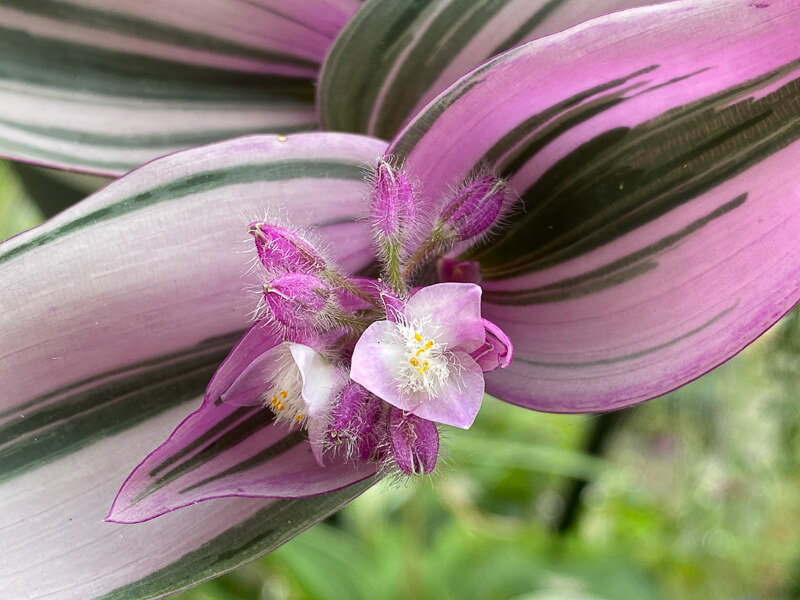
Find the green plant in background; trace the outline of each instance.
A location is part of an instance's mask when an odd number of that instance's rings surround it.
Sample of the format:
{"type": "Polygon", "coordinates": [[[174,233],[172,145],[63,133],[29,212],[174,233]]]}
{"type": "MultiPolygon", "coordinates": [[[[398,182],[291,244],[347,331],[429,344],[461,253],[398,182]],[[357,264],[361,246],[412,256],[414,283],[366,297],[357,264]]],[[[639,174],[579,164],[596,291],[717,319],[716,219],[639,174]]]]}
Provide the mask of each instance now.
{"type": "Polygon", "coordinates": [[[22,231],[29,229],[42,222],[43,216],[37,206],[28,196],[18,177],[9,163],[4,161],[0,161],[0,240],[6,239],[22,231]]]}

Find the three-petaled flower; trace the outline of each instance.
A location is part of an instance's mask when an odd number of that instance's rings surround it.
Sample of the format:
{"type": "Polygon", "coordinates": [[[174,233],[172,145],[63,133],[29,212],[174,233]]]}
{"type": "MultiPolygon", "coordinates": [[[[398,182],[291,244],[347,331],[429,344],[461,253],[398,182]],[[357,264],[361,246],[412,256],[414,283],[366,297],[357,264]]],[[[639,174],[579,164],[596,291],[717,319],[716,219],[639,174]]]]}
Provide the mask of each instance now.
{"type": "MultiPolygon", "coordinates": [[[[406,302],[401,310],[387,309],[388,319],[371,324],[355,345],[350,377],[393,406],[425,419],[462,428],[470,427],[478,413],[484,394],[483,369],[476,359],[486,354],[486,326],[480,312],[481,288],[475,284],[459,283],[443,283],[420,289],[406,302]]],[[[496,363],[485,370],[492,370],[501,364],[496,363]]],[[[511,343],[506,339],[506,348],[511,343]]]]}

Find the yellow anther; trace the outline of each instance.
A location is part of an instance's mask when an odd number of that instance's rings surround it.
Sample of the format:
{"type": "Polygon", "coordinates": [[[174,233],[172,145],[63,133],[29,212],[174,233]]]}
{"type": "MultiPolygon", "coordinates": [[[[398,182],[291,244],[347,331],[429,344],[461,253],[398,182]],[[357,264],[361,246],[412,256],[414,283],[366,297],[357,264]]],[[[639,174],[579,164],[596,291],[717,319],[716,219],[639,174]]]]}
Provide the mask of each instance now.
{"type": "Polygon", "coordinates": [[[418,356],[426,350],[423,348],[417,349],[416,356],[418,356]]]}
{"type": "Polygon", "coordinates": [[[424,346],[425,350],[430,349],[434,344],[435,343],[431,340],[428,340],[424,346]]]}
{"type": "Polygon", "coordinates": [[[409,363],[413,366],[417,367],[418,365],[419,364],[417,359],[413,357],[409,360],[409,363]]]}
{"type": "Polygon", "coordinates": [[[415,332],[414,335],[416,341],[418,342],[422,342],[422,338],[420,334],[417,332],[415,332]]]}
{"type": "Polygon", "coordinates": [[[299,414],[295,416],[295,419],[298,421],[302,421],[304,417],[302,414],[299,414]]]}
{"type": "Polygon", "coordinates": [[[428,365],[429,367],[428,361],[424,361],[422,369],[422,371],[426,372],[428,369],[428,365]]]}
{"type": "Polygon", "coordinates": [[[280,398],[286,399],[288,394],[287,393],[287,392],[282,390],[282,391],[279,392],[279,395],[282,397],[280,398]]]}
{"type": "Polygon", "coordinates": [[[423,376],[424,374],[423,369],[422,369],[418,367],[417,368],[418,371],[420,376],[423,376]]]}
{"type": "Polygon", "coordinates": [[[283,411],[285,409],[285,405],[279,400],[277,396],[273,396],[271,400],[271,402],[275,409],[279,411],[283,411]]]}

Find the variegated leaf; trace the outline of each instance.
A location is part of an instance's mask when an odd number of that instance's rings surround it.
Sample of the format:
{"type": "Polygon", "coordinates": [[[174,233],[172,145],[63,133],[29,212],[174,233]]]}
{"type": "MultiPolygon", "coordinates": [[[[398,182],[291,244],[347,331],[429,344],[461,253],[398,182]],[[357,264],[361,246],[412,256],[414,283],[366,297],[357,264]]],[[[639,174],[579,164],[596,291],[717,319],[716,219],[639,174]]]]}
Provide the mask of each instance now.
{"type": "Polygon", "coordinates": [[[255,299],[246,288],[256,277],[248,272],[246,223],[267,213],[305,226],[318,225],[318,236],[330,243],[332,253],[347,269],[356,270],[371,262],[370,237],[363,224],[355,221],[366,197],[363,164],[372,164],[386,145],[376,140],[341,134],[299,134],[295,136],[252,136],[176,154],[139,168],[40,227],[12,238],[0,246],[0,382],[0,536],[4,550],[0,571],[0,598],[155,598],[219,574],[272,549],[353,498],[372,483],[371,479],[338,492],[304,499],[223,499],[188,507],[145,524],[121,525],[103,522],[124,477],[198,405],[210,377],[245,328],[255,299]],[[326,204],[316,202],[324,189],[326,204]]]}
{"type": "Polygon", "coordinates": [[[466,255],[481,262],[484,279],[484,315],[510,335],[516,348],[512,367],[487,376],[487,389],[502,399],[536,409],[562,412],[611,410],[657,396],[695,378],[731,357],[780,318],[800,297],[800,210],[800,1],[760,3],[743,0],[681,1],[617,13],[530,43],[485,63],[437,98],[389,146],[419,183],[421,196],[434,204],[471,172],[489,169],[508,177],[519,198],[499,235],[466,255]]]}
{"type": "Polygon", "coordinates": [[[123,0],[0,0],[0,154],[16,159],[116,176],[153,158],[183,148],[250,133],[282,133],[316,128],[312,82],[334,36],[360,5],[357,0],[316,0],[300,3],[281,0],[178,0],[170,2],[123,0]]]}
{"type": "Polygon", "coordinates": [[[460,77],[489,58],[522,43],[559,31],[594,17],[630,7],[657,4],[664,1],[621,0],[417,0],[406,2],[392,0],[370,0],[344,28],[331,49],[322,72],[318,102],[324,127],[331,130],[364,133],[389,140],[425,105],[460,77]]]}

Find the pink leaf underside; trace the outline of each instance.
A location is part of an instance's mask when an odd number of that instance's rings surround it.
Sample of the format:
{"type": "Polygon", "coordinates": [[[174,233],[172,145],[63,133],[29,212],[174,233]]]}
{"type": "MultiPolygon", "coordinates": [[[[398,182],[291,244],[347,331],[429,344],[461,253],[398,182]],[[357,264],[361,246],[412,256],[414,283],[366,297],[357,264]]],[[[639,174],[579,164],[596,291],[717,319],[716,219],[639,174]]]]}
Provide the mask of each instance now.
{"type": "Polygon", "coordinates": [[[539,410],[573,412],[613,410],[652,398],[690,381],[730,358],[784,315],[800,298],[800,253],[796,241],[800,233],[800,61],[800,1],[754,3],[740,0],[678,2],[610,15],[520,47],[481,66],[435,100],[391,143],[389,152],[406,159],[406,168],[420,184],[421,198],[439,199],[478,165],[506,175],[521,199],[508,218],[511,225],[488,245],[466,253],[483,265],[483,316],[498,324],[514,342],[515,358],[510,368],[487,375],[487,391],[505,400],[539,410]]]}
{"type": "Polygon", "coordinates": [[[110,521],[125,523],[140,522],[200,501],[229,496],[287,498],[310,496],[341,489],[375,474],[375,466],[362,463],[349,463],[328,459],[325,468],[318,466],[304,430],[275,424],[272,412],[262,406],[237,406],[217,400],[204,402],[203,406],[180,424],[165,443],[149,455],[131,474],[120,491],[109,516],[110,521]]]}
{"type": "Polygon", "coordinates": [[[240,385],[234,402],[226,402],[222,393],[241,381],[242,373],[250,381],[248,366],[283,340],[274,329],[260,322],[253,325],[237,344],[212,378],[202,407],[183,421],[163,444],[154,451],[130,474],[115,500],[108,520],[124,523],[140,522],[200,501],[229,496],[256,497],[304,497],[338,490],[375,474],[376,466],[360,463],[349,463],[329,458],[321,468],[304,431],[275,423],[272,412],[263,406],[264,379],[261,386],[240,385]]]}

